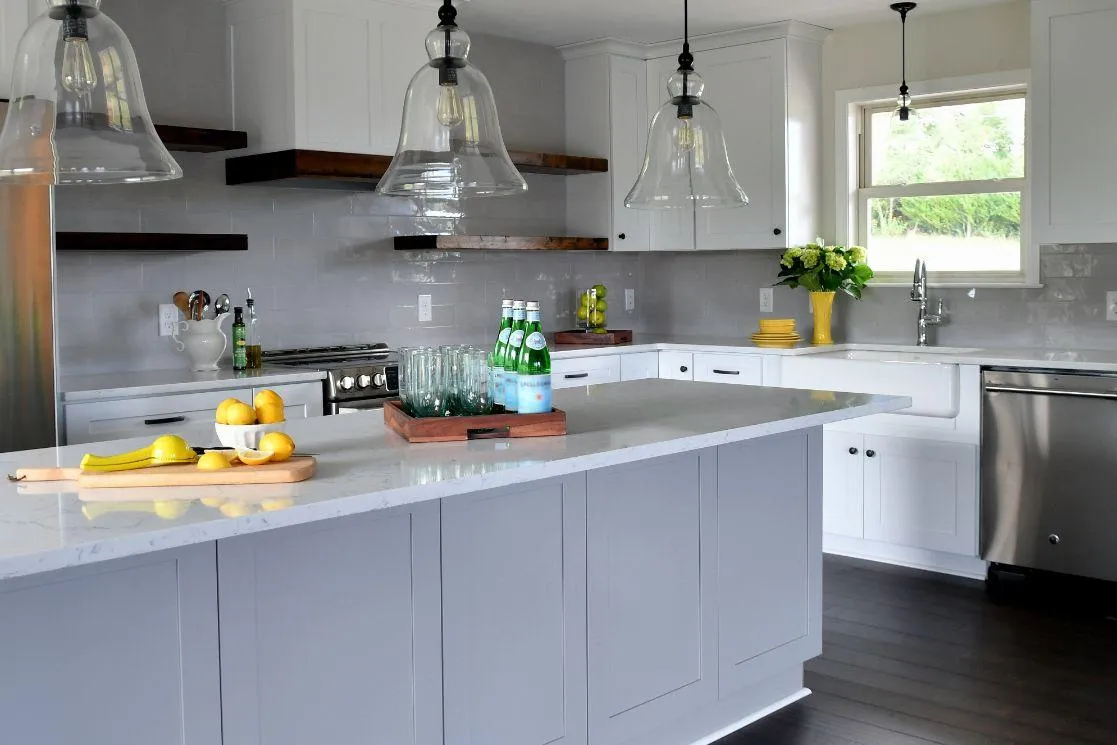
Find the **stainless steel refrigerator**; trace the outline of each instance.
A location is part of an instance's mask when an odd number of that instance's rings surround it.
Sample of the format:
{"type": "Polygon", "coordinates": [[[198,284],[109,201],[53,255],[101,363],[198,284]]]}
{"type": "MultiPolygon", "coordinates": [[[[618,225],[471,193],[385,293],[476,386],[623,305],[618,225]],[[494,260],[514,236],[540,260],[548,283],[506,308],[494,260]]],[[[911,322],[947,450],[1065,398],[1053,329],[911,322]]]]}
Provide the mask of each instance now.
{"type": "MultiPolygon", "coordinates": [[[[55,270],[53,216],[51,187],[0,184],[0,452],[58,445],[59,426],[54,311],[54,282],[55,270]]],[[[0,103],[0,123],[6,114],[7,103],[0,103]]]]}

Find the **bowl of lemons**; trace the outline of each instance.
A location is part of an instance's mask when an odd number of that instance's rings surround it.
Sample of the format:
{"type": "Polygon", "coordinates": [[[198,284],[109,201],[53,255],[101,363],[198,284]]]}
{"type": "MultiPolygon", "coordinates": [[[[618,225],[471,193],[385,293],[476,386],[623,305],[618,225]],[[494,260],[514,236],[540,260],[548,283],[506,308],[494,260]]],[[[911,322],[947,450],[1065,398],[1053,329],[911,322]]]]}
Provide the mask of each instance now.
{"type": "Polygon", "coordinates": [[[272,390],[263,390],[254,397],[252,405],[235,398],[226,399],[217,408],[215,416],[215,428],[218,439],[222,446],[239,450],[254,450],[259,448],[261,442],[269,432],[284,432],[286,424],[284,400],[272,390]]]}

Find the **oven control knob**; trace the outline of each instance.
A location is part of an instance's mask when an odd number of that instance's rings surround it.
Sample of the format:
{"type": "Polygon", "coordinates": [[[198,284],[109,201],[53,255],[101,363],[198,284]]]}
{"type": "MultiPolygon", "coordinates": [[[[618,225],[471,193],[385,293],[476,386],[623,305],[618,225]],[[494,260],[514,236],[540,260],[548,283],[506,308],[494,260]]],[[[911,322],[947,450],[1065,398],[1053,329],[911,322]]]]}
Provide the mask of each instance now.
{"type": "Polygon", "coordinates": [[[344,376],[340,381],[340,386],[342,389],[347,391],[353,388],[355,382],[353,376],[344,376]]]}
{"type": "Polygon", "coordinates": [[[377,387],[383,387],[386,383],[386,379],[384,373],[376,373],[373,377],[373,384],[377,387]]]}
{"type": "Polygon", "coordinates": [[[372,382],[372,378],[366,374],[362,374],[357,379],[357,384],[358,388],[368,388],[372,382]]]}

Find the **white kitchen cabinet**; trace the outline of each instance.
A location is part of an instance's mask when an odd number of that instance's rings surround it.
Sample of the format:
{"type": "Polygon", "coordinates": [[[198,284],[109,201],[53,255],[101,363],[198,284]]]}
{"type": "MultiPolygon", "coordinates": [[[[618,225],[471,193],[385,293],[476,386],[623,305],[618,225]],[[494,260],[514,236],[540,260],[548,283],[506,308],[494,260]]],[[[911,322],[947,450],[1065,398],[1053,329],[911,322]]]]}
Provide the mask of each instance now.
{"type": "Polygon", "coordinates": [[[437,21],[432,5],[381,0],[233,0],[227,4],[229,78],[235,128],[248,131],[251,141],[260,151],[299,148],[375,154],[393,154],[398,143],[404,98],[412,74],[428,61],[423,40],[437,21]]]}
{"type": "Polygon", "coordinates": [[[7,643],[0,646],[0,712],[5,742],[38,745],[81,743],[121,745],[213,745],[222,741],[215,544],[204,543],[91,565],[0,582],[0,631],[7,643]]]}
{"type": "Polygon", "coordinates": [[[625,354],[620,355],[621,371],[621,381],[627,381],[649,379],[655,379],[659,377],[659,352],[644,352],[643,353],[625,354]]]}
{"type": "MultiPolygon", "coordinates": [[[[106,401],[67,403],[64,407],[66,442],[70,445],[108,440],[147,436],[156,437],[189,424],[212,423],[215,411],[220,402],[229,397],[252,400],[253,390],[246,388],[106,401]]],[[[321,391],[319,390],[319,409],[321,406],[321,391]]]]}
{"type": "Polygon", "coordinates": [[[257,745],[294,745],[353,742],[359,735],[395,745],[443,745],[439,504],[427,501],[410,507],[363,514],[222,541],[219,546],[222,729],[223,742],[257,745]]]}
{"type": "Polygon", "coordinates": [[[1031,174],[1031,227],[1037,244],[1082,243],[1107,243],[1117,241],[1117,216],[1111,208],[1117,199],[1117,183],[1112,176],[1117,159],[1117,139],[1111,135],[1117,128],[1117,105],[1113,97],[1098,93],[1112,87],[1112,70],[1117,64],[1117,3],[1113,0],[1033,0],[1031,7],[1032,50],[1032,80],[1030,94],[1032,159],[1031,174]]]}
{"type": "MultiPolygon", "coordinates": [[[[323,384],[320,380],[312,382],[299,383],[276,386],[270,388],[282,397],[285,405],[284,410],[287,419],[303,419],[323,415],[324,397],[323,384]]],[[[266,388],[258,387],[252,390],[253,397],[266,388]]]]}
{"type": "Polygon", "coordinates": [[[694,379],[694,356],[691,352],[661,351],[659,355],[659,378],[665,379],[690,381],[694,379]]]}
{"type": "Polygon", "coordinates": [[[864,435],[833,430],[826,430],[823,440],[823,471],[825,475],[823,494],[823,529],[825,533],[853,538],[865,538],[865,476],[864,435]]]}
{"type": "Polygon", "coordinates": [[[700,382],[712,382],[745,385],[763,385],[764,358],[758,355],[719,353],[694,353],[693,358],[693,380],[700,382]]]}
{"type": "Polygon", "coordinates": [[[558,389],[617,382],[621,381],[621,363],[619,354],[589,357],[571,358],[554,360],[552,364],[552,389],[558,389]]]}
{"type": "Polygon", "coordinates": [[[978,447],[971,445],[892,437],[866,436],[864,441],[865,539],[975,557],[978,552],[978,447]]]}

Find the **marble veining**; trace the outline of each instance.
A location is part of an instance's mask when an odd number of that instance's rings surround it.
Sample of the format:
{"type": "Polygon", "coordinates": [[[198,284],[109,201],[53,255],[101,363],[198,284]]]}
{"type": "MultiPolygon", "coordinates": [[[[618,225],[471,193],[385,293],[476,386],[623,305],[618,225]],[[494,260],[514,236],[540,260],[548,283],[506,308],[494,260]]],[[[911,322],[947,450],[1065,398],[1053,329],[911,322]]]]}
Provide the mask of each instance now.
{"type": "MultiPolygon", "coordinates": [[[[284,485],[79,491],[70,483],[25,484],[0,483],[0,580],[147,552],[495,488],[898,410],[911,405],[908,398],[656,380],[555,391],[556,405],[569,413],[567,437],[410,445],[385,427],[379,411],[290,422],[289,429],[302,451],[320,454],[318,475],[307,483],[284,485]],[[215,504],[228,499],[251,506],[252,514],[233,518],[200,502],[215,504]],[[272,511],[255,511],[265,504],[272,511]]],[[[0,454],[0,474],[31,466],[74,466],[94,444],[0,454]]],[[[213,443],[212,429],[196,426],[179,432],[197,445],[213,443]]],[[[112,442],[111,452],[146,445],[147,439],[112,442]]]]}

